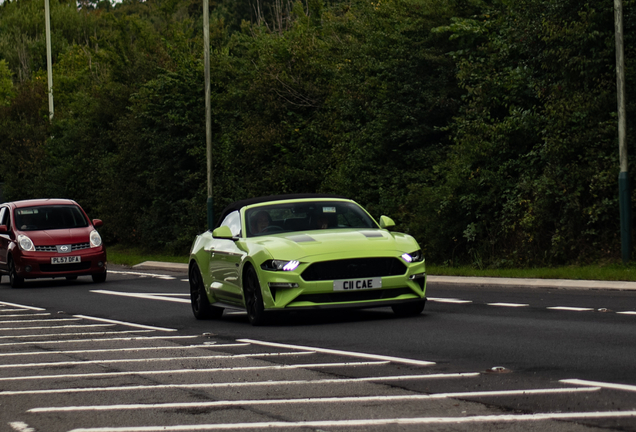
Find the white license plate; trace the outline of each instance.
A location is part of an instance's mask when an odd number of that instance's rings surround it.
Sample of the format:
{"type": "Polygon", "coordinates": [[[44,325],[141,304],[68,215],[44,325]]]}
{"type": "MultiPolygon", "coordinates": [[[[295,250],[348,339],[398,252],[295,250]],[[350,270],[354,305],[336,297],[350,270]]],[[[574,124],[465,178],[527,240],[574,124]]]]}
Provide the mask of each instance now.
{"type": "Polygon", "coordinates": [[[51,260],[51,264],[62,264],[73,263],[77,263],[81,262],[81,257],[79,256],[62,256],[58,257],[52,257],[51,260]]]}
{"type": "Polygon", "coordinates": [[[335,280],[333,283],[333,291],[346,291],[363,290],[381,288],[382,286],[382,278],[366,278],[364,279],[342,280],[335,280]]]}

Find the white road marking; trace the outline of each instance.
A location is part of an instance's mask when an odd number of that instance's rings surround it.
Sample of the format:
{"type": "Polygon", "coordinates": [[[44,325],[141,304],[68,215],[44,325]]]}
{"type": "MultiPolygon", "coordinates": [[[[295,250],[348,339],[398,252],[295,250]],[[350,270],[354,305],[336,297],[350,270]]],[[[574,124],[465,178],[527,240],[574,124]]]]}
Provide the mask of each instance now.
{"type": "MultiPolygon", "coordinates": [[[[49,337],[54,337],[56,338],[64,336],[73,336],[96,335],[121,334],[132,333],[148,332],[152,332],[154,330],[132,330],[130,331],[123,331],[101,332],[92,332],[70,333],[43,334],[26,335],[22,335],[0,336],[0,339],[13,339],[26,338],[49,337]]],[[[34,341],[33,343],[41,343],[44,341],[34,341]]],[[[1,347],[5,344],[0,344],[1,347]]]]}
{"type": "Polygon", "coordinates": [[[636,315],[636,311],[624,311],[622,312],[617,312],[617,314],[635,315],[636,315]]]}
{"type": "Polygon", "coordinates": [[[37,307],[35,307],[24,305],[0,301],[0,304],[8,306],[16,307],[17,308],[30,310],[41,311],[45,311],[45,309],[37,307]]]}
{"type": "MultiPolygon", "coordinates": [[[[46,375],[36,375],[9,377],[1,377],[0,381],[13,381],[36,380],[67,378],[75,378],[116,377],[130,375],[151,375],[182,374],[219,372],[238,372],[268,370],[278,370],[312,368],[374,366],[387,364],[390,362],[353,362],[349,363],[323,363],[305,364],[283,365],[261,366],[248,366],[229,368],[181,369],[159,370],[135,371],[111,372],[99,372],[76,374],[46,375]]],[[[0,395],[8,393],[0,392],[0,395]]]]}
{"type": "Polygon", "coordinates": [[[10,320],[0,321],[0,324],[21,323],[31,323],[38,322],[36,323],[51,322],[59,322],[74,321],[78,321],[81,319],[75,318],[52,318],[50,319],[17,320],[10,320]]]}
{"type": "Polygon", "coordinates": [[[50,326],[28,327],[0,328],[0,331],[8,331],[27,330],[60,329],[77,328],[81,328],[108,327],[112,327],[114,324],[89,324],[91,325],[83,324],[78,324],[74,325],[50,326]]]}
{"type": "Polygon", "coordinates": [[[140,272],[124,271],[119,271],[109,270],[109,273],[115,274],[134,275],[132,276],[148,277],[157,278],[167,280],[173,280],[177,278],[167,275],[163,274],[145,273],[140,272]]]}
{"type": "Polygon", "coordinates": [[[547,307],[547,309],[552,310],[572,311],[594,311],[594,308],[575,307],[557,306],[555,307],[547,307]]]}
{"type": "Polygon", "coordinates": [[[371,354],[338,350],[303,346],[277,343],[247,339],[238,339],[237,342],[245,342],[257,345],[271,346],[271,347],[314,351],[323,353],[354,357],[365,358],[384,361],[389,361],[395,363],[407,364],[421,366],[427,366],[434,365],[434,362],[401,358],[389,356],[371,354]]]}
{"type": "Polygon", "coordinates": [[[27,318],[39,316],[49,316],[52,314],[48,313],[27,313],[30,311],[24,310],[25,311],[15,310],[16,309],[12,310],[2,311],[3,312],[22,312],[24,313],[13,315],[2,315],[1,318],[14,318],[23,317],[27,318]]]}
{"type": "Polygon", "coordinates": [[[13,430],[20,432],[36,432],[34,428],[29,427],[27,423],[21,422],[10,422],[9,425],[13,430]]]}
{"type": "Polygon", "coordinates": [[[80,350],[48,351],[26,352],[18,352],[0,353],[0,357],[32,356],[43,355],[54,355],[83,354],[111,352],[144,351],[182,350],[193,349],[219,348],[236,347],[242,347],[250,345],[246,343],[233,343],[231,344],[206,344],[198,345],[176,346],[163,346],[119,348],[80,350]]]}
{"type": "Polygon", "coordinates": [[[155,295],[143,293],[134,293],[124,292],[105,290],[91,290],[90,292],[94,293],[120,296],[137,298],[146,299],[156,300],[160,300],[179,303],[185,303],[189,304],[192,302],[188,299],[175,298],[161,295],[155,295]]]}
{"type": "Polygon", "coordinates": [[[290,399],[233,400],[226,400],[207,402],[170,403],[148,404],[130,404],[58,407],[42,407],[30,409],[26,412],[36,413],[91,411],[105,411],[151,409],[169,409],[204,408],[230,406],[261,405],[315,404],[334,403],[342,404],[347,403],[390,402],[428,400],[432,399],[493,397],[574,393],[599,391],[601,387],[584,387],[582,388],[564,388],[521,390],[474,392],[441,393],[433,394],[370,396],[344,397],[325,397],[290,399]]]}
{"type": "MultiPolygon", "coordinates": [[[[138,341],[162,339],[160,340],[169,339],[186,339],[197,338],[200,336],[130,336],[132,337],[112,338],[80,339],[62,340],[38,341],[22,342],[0,343],[0,347],[10,346],[31,345],[35,343],[39,345],[50,344],[86,343],[108,342],[117,341],[138,341]]],[[[138,330],[134,331],[125,331],[119,333],[139,333],[152,332],[152,330],[138,330]]]]}
{"type": "Polygon", "coordinates": [[[170,332],[178,330],[175,329],[166,328],[144,325],[140,324],[121,321],[102,318],[83,315],[74,315],[75,317],[88,320],[93,320],[97,321],[123,325],[131,327],[170,332]]]}
{"type": "Polygon", "coordinates": [[[636,392],[636,386],[634,385],[620,384],[592,381],[576,379],[565,379],[558,382],[575,385],[583,385],[592,386],[610,389],[621,390],[625,391],[636,392]]]}
{"type": "Polygon", "coordinates": [[[330,427],[372,427],[394,425],[458,424],[477,423],[492,423],[530,421],[599,419],[632,417],[636,417],[636,411],[611,411],[607,412],[544,413],[530,414],[512,414],[457,417],[432,417],[340,420],[286,422],[282,421],[245,423],[185,425],[161,426],[81,428],[75,429],[68,432],[134,432],[177,431],[230,430],[247,429],[257,430],[279,428],[302,428],[309,427],[313,428],[330,427]]]}
{"type": "MultiPolygon", "coordinates": [[[[80,392],[128,391],[143,390],[186,389],[200,389],[246,387],[267,387],[296,385],[337,384],[368,382],[384,382],[432,379],[470,378],[480,376],[478,372],[472,373],[460,373],[417,375],[371,377],[340,379],[300,380],[240,382],[225,382],[190,384],[168,384],[109,387],[77,388],[48,389],[13,391],[0,391],[0,396],[73,393],[80,392]]],[[[81,374],[74,375],[40,376],[26,377],[30,379],[57,377],[68,378],[106,376],[166,374],[201,372],[232,372],[252,370],[275,370],[305,368],[357,366],[368,366],[373,364],[369,363],[327,364],[271,366],[217,369],[128,372],[81,374]]],[[[25,379],[25,377],[15,377],[16,378],[0,378],[1,381],[10,380],[25,379]]]]}
{"type": "Polygon", "coordinates": [[[133,359],[110,359],[69,361],[55,362],[29,363],[5,364],[0,365],[0,369],[19,368],[44,367],[81,365],[98,364],[144,363],[176,361],[196,360],[227,359],[261,357],[268,357],[277,356],[275,357],[315,354],[314,352],[293,352],[289,353],[255,353],[231,355],[214,355],[208,356],[176,357],[149,358],[133,359]]]}
{"type": "Polygon", "coordinates": [[[472,303],[472,300],[465,300],[450,298],[437,298],[427,297],[427,300],[435,302],[446,303],[461,304],[472,303]]]}
{"type": "Polygon", "coordinates": [[[487,303],[487,305],[491,306],[510,307],[527,307],[530,305],[528,304],[508,303],[487,303]]]}

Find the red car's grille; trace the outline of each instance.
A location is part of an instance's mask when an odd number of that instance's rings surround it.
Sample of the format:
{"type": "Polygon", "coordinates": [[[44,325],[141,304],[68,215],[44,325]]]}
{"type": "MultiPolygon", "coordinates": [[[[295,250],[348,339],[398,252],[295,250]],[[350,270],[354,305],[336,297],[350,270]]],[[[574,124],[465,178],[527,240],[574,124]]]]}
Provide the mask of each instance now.
{"type": "MultiPolygon", "coordinates": [[[[58,248],[54,245],[51,246],[37,246],[35,247],[36,251],[43,252],[56,252],[58,248]]],[[[90,248],[90,244],[91,243],[87,242],[86,243],[82,243],[72,244],[71,247],[71,251],[74,251],[83,249],[90,248]]]]}
{"type": "Polygon", "coordinates": [[[399,259],[390,257],[388,258],[363,258],[318,262],[310,265],[301,275],[305,281],[314,281],[337,280],[404,275],[406,272],[407,268],[399,259]]]}
{"type": "Polygon", "coordinates": [[[64,264],[40,264],[39,266],[41,272],[50,273],[56,273],[73,271],[86,270],[91,269],[91,264],[90,260],[85,262],[64,264]]]}

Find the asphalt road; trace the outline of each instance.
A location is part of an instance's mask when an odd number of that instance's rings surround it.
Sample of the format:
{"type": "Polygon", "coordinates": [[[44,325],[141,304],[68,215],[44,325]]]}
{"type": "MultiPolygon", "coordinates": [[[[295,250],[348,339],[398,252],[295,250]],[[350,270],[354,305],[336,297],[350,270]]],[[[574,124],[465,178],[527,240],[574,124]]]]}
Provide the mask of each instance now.
{"type": "Polygon", "coordinates": [[[106,284],[94,284],[88,279],[27,282],[26,288],[10,289],[5,276],[0,285],[0,430],[49,432],[79,430],[123,431],[160,430],[423,430],[636,430],[636,291],[611,289],[546,287],[537,288],[429,282],[426,311],[419,317],[397,319],[389,309],[303,313],[280,316],[268,327],[251,327],[244,312],[229,312],[219,321],[196,321],[189,308],[187,274],[176,271],[144,271],[112,267],[106,284]]]}

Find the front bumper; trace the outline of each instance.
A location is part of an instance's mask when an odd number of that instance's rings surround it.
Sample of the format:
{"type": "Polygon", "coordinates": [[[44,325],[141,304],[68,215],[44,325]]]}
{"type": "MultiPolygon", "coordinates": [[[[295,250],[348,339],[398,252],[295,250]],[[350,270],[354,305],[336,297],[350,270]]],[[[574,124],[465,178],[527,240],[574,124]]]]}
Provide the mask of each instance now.
{"type": "Polygon", "coordinates": [[[104,248],[85,249],[80,251],[75,251],[65,255],[79,256],[81,260],[79,263],[57,264],[51,264],[51,257],[59,257],[64,255],[55,253],[45,252],[22,252],[21,254],[13,256],[16,272],[19,276],[25,279],[48,278],[89,275],[98,274],[106,272],[107,268],[106,252],[104,248]]]}

